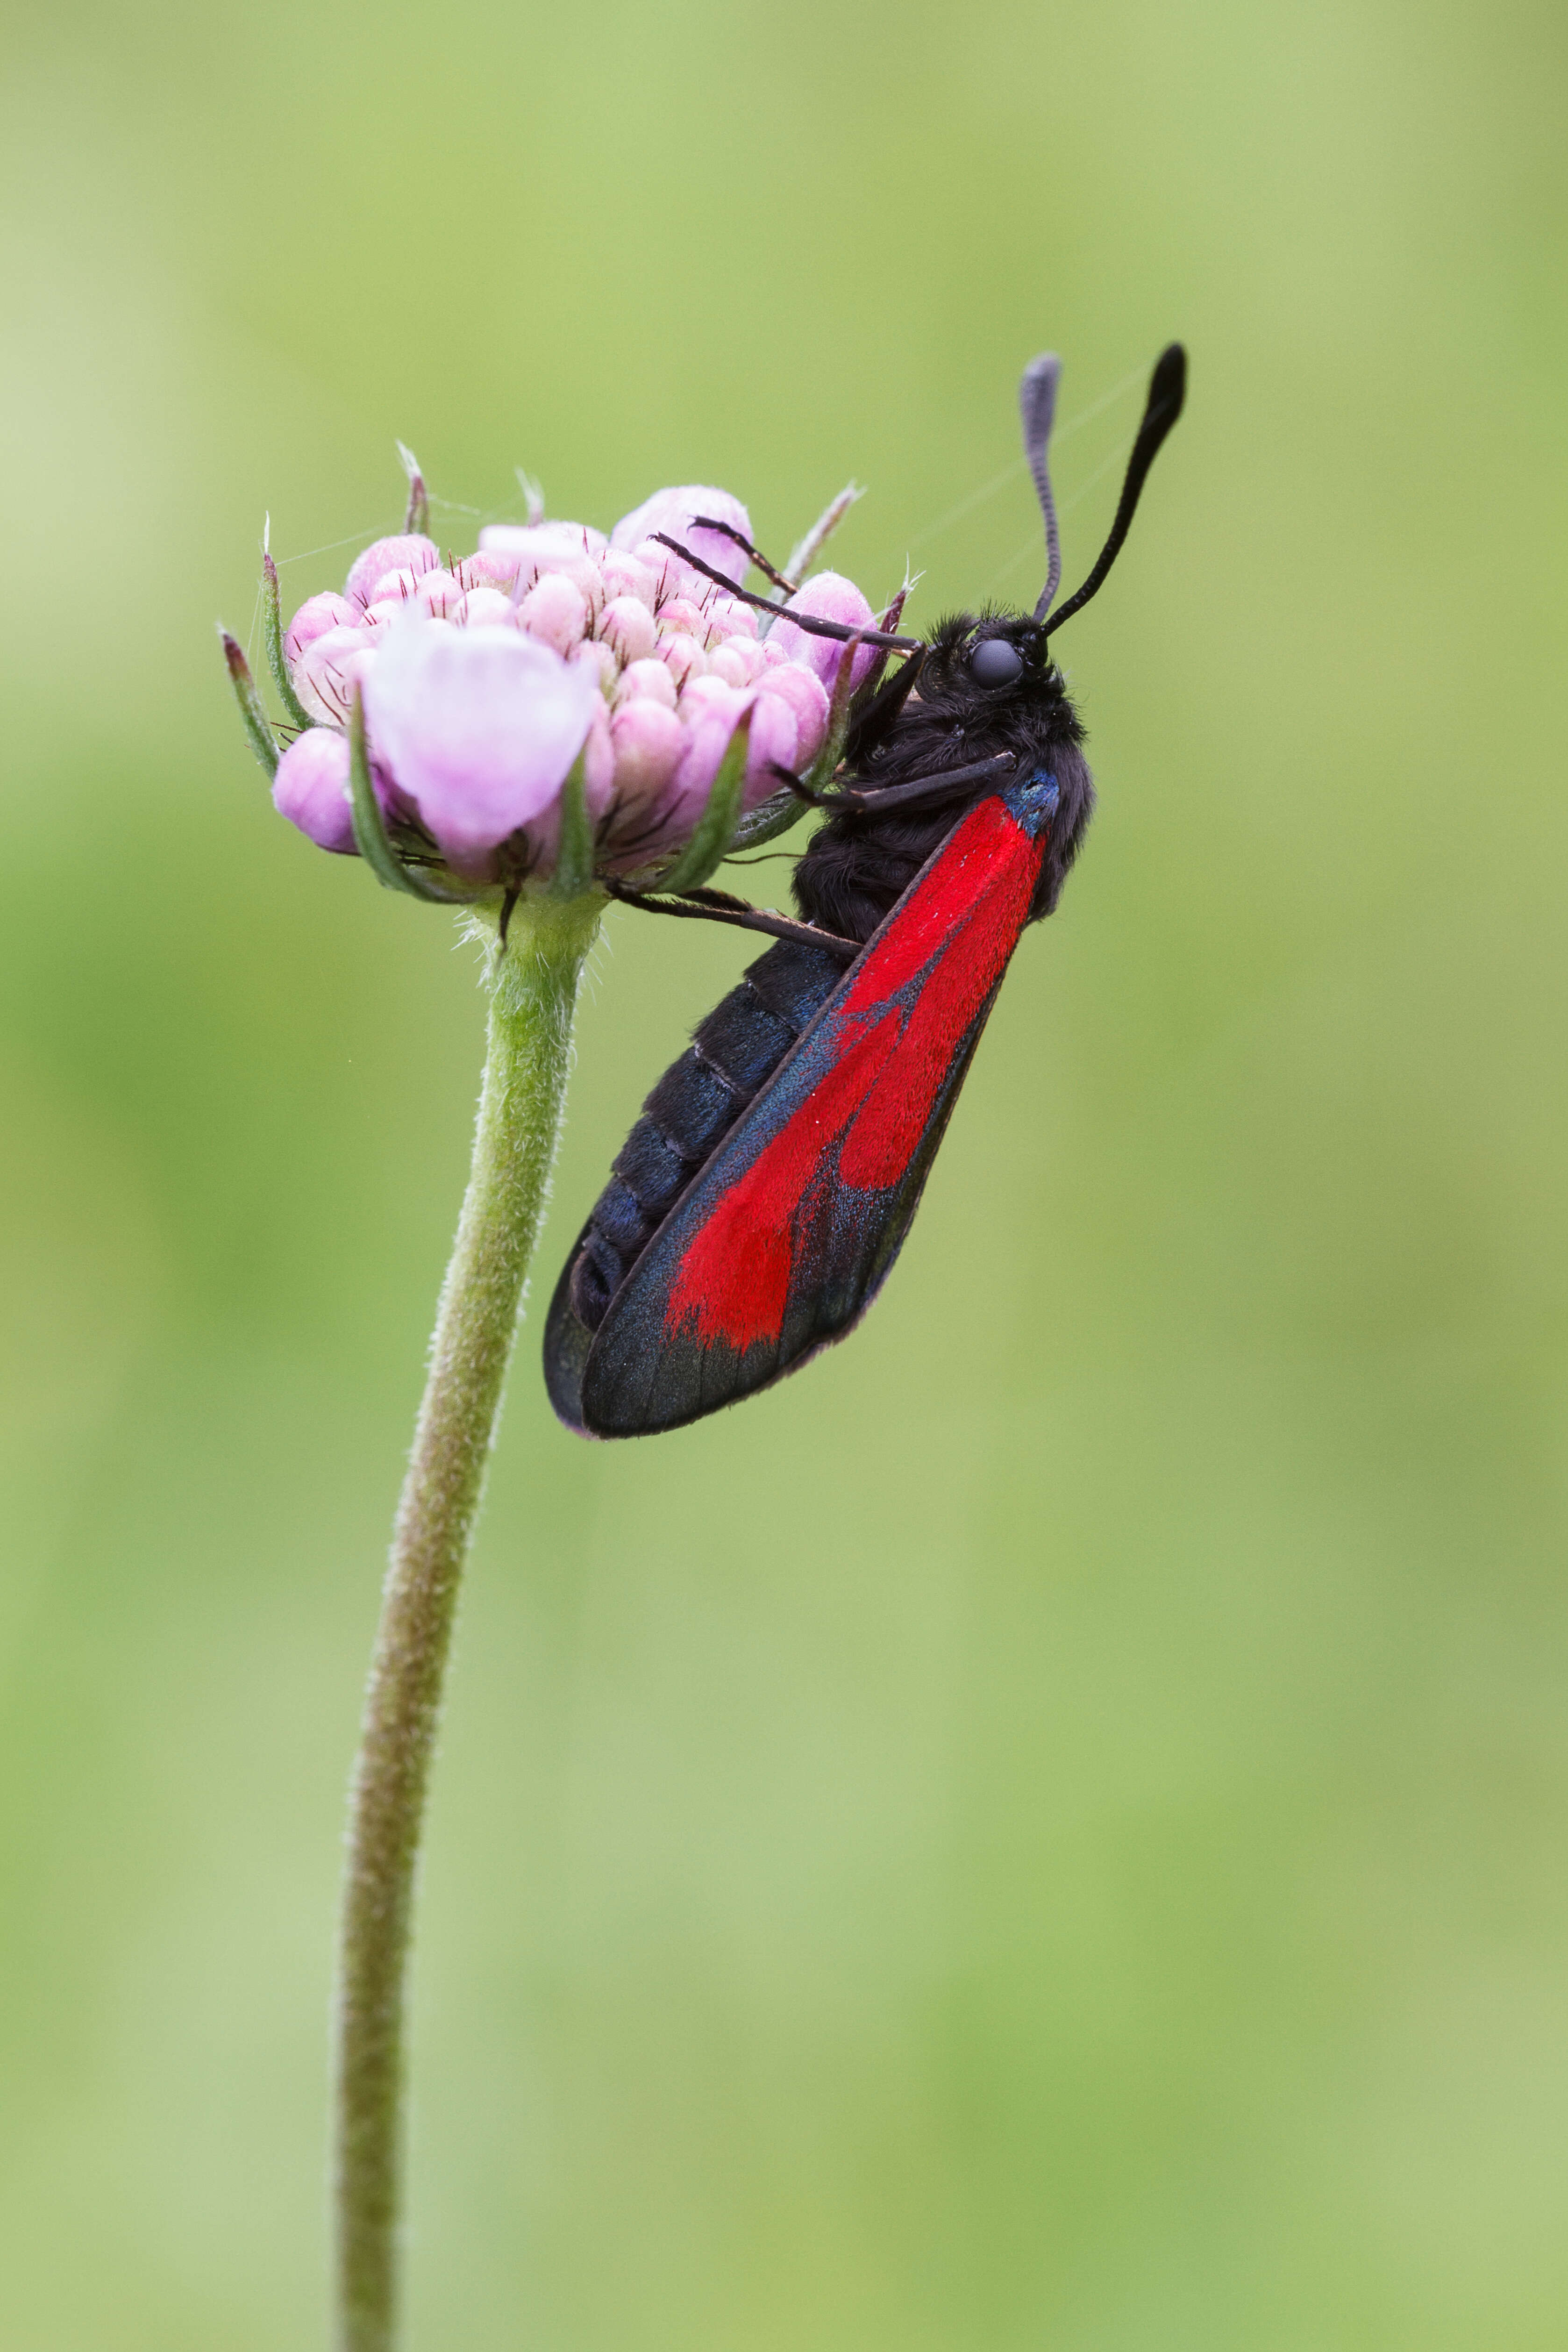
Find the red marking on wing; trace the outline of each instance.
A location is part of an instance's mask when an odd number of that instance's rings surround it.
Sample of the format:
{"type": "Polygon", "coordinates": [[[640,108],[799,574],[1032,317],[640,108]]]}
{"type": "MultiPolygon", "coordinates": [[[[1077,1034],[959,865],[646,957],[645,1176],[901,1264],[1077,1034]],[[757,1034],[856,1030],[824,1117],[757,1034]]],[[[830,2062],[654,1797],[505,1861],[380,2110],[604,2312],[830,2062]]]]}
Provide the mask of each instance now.
{"type": "Polygon", "coordinates": [[[917,1148],[959,1044],[979,1008],[999,979],[1024,925],[1040,860],[1019,828],[1011,828],[1029,855],[1008,859],[990,891],[975,898],[938,955],[906,1017],[895,1058],[879,1073],[846,1137],[838,1163],[842,1181],[861,1189],[883,1189],[897,1181],[917,1148]]]}
{"type": "Polygon", "coordinates": [[[846,996],[843,1009],[847,1017],[866,1012],[896,993],[923,969],[994,887],[999,871],[1017,861],[1031,869],[1030,889],[1040,856],[998,797],[988,795],[955,830],[937,862],[917,887],[892,926],[867,955],[846,996]]]}
{"type": "Polygon", "coordinates": [[[823,1178],[826,1157],[884,1069],[897,1045],[900,1023],[896,1009],[890,1009],[834,1063],[789,1121],[720,1198],[684,1255],[671,1292],[665,1324],[672,1332],[694,1318],[696,1339],[705,1346],[720,1339],[740,1351],[759,1339],[777,1342],[781,1332],[794,1257],[792,1228],[796,1216],[823,1178]]]}
{"type": "Polygon", "coordinates": [[[994,798],[972,811],[858,973],[841,1007],[842,1026],[835,1056],[783,1128],[722,1192],[680,1259],[665,1312],[666,1331],[688,1330],[703,1347],[721,1340],[737,1350],[780,1339],[796,1255],[796,1234],[831,1182],[878,1192],[898,1181],[918,1145],[962,1038],[999,978],[1023,926],[1043,854],[994,798]],[[923,985],[906,1011],[888,1000],[929,967],[923,985]],[[841,1137],[836,1171],[830,1163],[841,1137]]]}

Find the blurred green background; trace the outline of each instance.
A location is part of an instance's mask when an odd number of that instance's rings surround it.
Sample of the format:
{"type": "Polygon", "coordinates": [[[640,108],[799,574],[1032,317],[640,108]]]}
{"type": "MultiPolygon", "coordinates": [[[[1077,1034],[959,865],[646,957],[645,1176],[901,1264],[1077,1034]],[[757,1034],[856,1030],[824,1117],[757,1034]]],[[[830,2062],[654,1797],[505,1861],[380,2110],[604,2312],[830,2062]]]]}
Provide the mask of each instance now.
{"type": "MultiPolygon", "coordinates": [[[[228,706],[212,620],[250,629],[264,509],[292,605],[402,513],[394,435],[418,449],[458,549],[528,466],[559,513],[605,523],[666,480],[730,486],[776,547],[851,473],[870,484],[838,554],[874,595],[924,564],[917,612],[1038,587],[1037,523],[1022,474],[929,532],[1014,458],[1017,371],[1046,342],[1065,352],[1064,419],[1124,389],[1061,448],[1071,585],[1103,533],[1145,366],[1172,333],[1190,341],[1193,393],[1113,587],[1062,643],[1090,726],[1103,808],[1059,919],[1023,944],[896,1277],[861,1335],[771,1397],[663,1442],[591,1448],[555,1427],[526,1332],[465,1610],[423,1888],[411,2239],[412,2346],[582,2351],[1543,2352],[1568,2335],[1568,1780],[1563,1154],[1564,23],[1531,5],[825,6],[283,5],[10,12],[3,110],[5,898],[1,933],[0,2342],[7,2352],[259,2352],[323,2344],[325,2019],[343,1792],[389,1517],[463,1172],[482,1040],[476,965],[441,913],[391,898],[277,822],[228,706]]],[[[745,958],[731,939],[614,917],[596,961],[542,1285],[648,1086],[745,958]]]]}

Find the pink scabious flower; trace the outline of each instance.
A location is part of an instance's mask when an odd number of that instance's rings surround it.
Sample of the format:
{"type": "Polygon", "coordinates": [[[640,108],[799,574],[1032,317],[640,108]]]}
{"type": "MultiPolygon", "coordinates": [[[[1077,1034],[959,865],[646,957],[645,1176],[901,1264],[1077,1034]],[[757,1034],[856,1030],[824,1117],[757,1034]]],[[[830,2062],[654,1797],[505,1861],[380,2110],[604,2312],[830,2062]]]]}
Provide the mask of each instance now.
{"type": "Polygon", "coordinates": [[[549,880],[559,854],[568,790],[580,791],[599,876],[653,875],[689,841],[739,732],[746,751],[737,818],[779,793],[781,773],[806,775],[828,751],[835,687],[840,709],[876,660],[874,649],[807,633],[789,614],[814,614],[853,628],[876,626],[871,605],[852,583],[831,572],[809,581],[771,621],[737,595],[749,561],[749,516],[740,501],[716,487],[685,486],[659,490],[605,534],[585,524],[541,520],[483,528],[476,551],[458,559],[413,529],[376,541],[351,565],[342,593],[311,595],[274,641],[281,683],[304,727],[277,763],[273,796],[279,812],[325,850],[354,855],[351,730],[364,727],[364,771],[394,853],[475,891],[549,880]]]}

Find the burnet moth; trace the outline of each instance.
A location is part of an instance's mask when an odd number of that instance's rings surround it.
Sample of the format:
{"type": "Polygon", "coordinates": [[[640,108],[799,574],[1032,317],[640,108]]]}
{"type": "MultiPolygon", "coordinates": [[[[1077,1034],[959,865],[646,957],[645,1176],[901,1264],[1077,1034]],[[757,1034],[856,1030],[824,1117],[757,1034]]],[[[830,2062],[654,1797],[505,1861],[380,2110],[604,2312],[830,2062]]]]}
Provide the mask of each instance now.
{"type": "MultiPolygon", "coordinates": [[[[709,889],[663,898],[622,887],[615,895],[653,911],[704,917],[775,934],[775,941],[695,1032],[694,1043],[653,1087],[557,1285],[545,1332],[545,1372],[551,1402],[567,1425],[592,1436],[622,1438],[679,1427],[770,1384],[851,1328],[875,1296],[897,1255],[1009,959],[1025,926],[1052,912],[1094,803],[1080,724],[1048,640],[1099,591],[1127,534],[1147,471],[1184,404],[1186,353],[1173,343],[1157,361],[1110,535],[1081,588],[1052,613],[1061,562],[1047,454],[1061,363],[1046,354],[1025,372],[1020,394],[1025,446],[1044,518],[1049,576],[1034,611],[955,614],[925,640],[859,633],[904,658],[890,677],[869,676],[852,702],[841,760],[826,793],[783,776],[784,788],[826,812],[792,876],[798,923],[709,889]]],[[[840,624],[804,621],[823,635],[852,636],[840,624]]]]}

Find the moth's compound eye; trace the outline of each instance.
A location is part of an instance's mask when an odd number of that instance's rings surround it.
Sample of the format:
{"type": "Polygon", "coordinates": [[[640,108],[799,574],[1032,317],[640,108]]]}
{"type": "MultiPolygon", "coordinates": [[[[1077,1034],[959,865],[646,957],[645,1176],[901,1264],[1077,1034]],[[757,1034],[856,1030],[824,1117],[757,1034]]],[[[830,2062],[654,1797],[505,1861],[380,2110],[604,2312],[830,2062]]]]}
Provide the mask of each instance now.
{"type": "Polygon", "coordinates": [[[972,677],[982,687],[994,688],[1012,684],[1020,677],[1023,667],[1022,657],[1015,646],[1004,638],[994,637],[986,639],[977,646],[969,659],[968,666],[972,677]]]}

